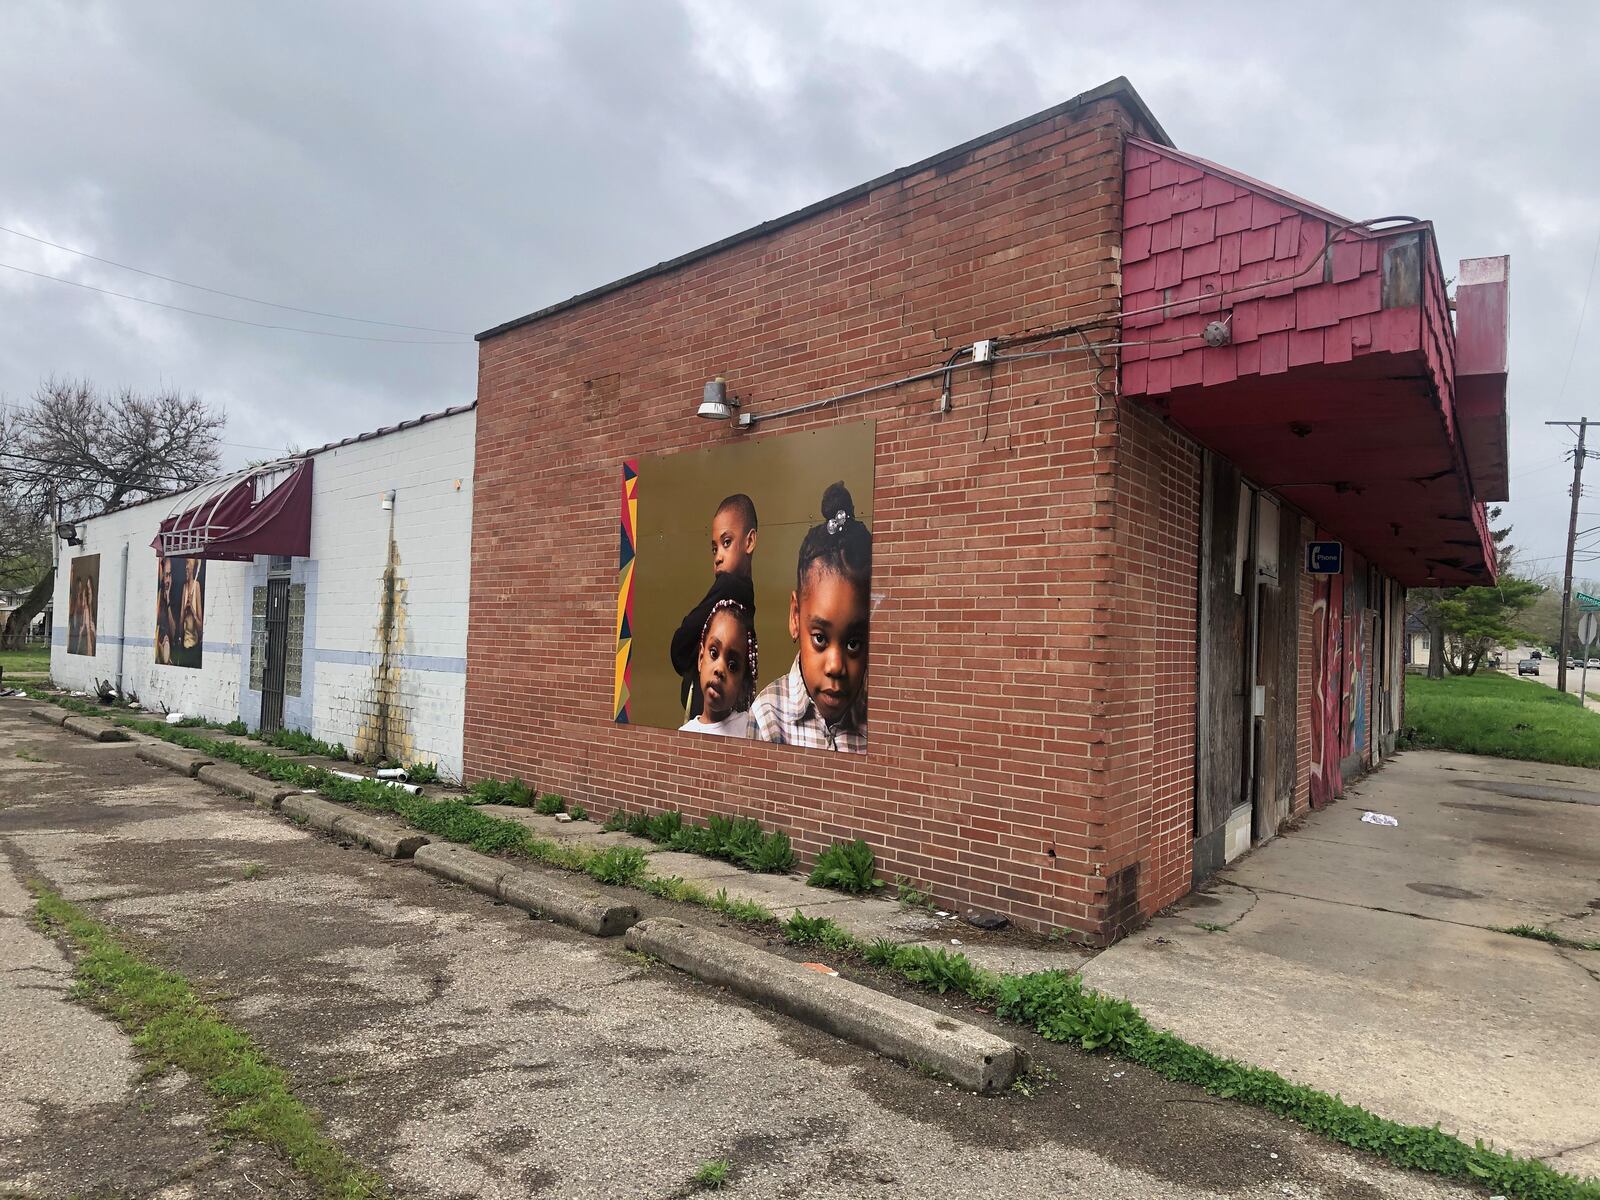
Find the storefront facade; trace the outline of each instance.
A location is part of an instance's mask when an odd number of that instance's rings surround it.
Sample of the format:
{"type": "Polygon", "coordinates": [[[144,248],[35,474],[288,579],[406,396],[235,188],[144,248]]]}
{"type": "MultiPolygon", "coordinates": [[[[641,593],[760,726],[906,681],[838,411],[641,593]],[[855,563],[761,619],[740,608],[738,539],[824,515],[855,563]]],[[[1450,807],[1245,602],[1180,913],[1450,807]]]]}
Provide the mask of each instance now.
{"type": "MultiPolygon", "coordinates": [[[[1178,154],[1125,80],[691,255],[481,334],[465,735],[466,776],[519,776],[604,814],[618,808],[752,816],[790,833],[804,856],[857,836],[874,846],[884,878],[903,875],[942,901],[1101,942],[1118,936],[1389,751],[1399,722],[1402,588],[1492,575],[1480,502],[1493,491],[1494,393],[1481,402],[1473,453],[1453,395],[1456,351],[1429,229],[1356,229],[1262,186],[1260,225],[1250,183],[1178,154]],[[1337,423],[1334,474],[1276,473],[1337,423]],[[1383,337],[1346,354],[1328,330],[1365,316],[1383,337]],[[1303,553],[1309,541],[1342,543],[1340,572],[1308,574],[1303,553]],[[1401,437],[1359,441],[1378,408],[1405,425],[1401,437]],[[1271,256],[1238,262],[1245,233],[1270,228],[1271,256]],[[1351,283],[1348,318],[1318,292],[1351,283]],[[1319,404],[1296,416],[1284,406],[1303,393],[1319,404]],[[1231,378],[1209,354],[1231,349],[1231,378]]],[[[1504,471],[1503,353],[1497,451],[1504,471]]]]}

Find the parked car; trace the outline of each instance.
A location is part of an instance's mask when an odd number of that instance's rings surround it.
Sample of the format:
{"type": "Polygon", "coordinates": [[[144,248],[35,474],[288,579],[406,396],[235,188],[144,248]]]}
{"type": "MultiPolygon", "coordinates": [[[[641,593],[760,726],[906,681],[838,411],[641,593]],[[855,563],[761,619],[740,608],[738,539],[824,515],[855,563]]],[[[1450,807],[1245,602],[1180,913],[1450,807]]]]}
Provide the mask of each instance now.
{"type": "Polygon", "coordinates": [[[1600,657],[1592,658],[1587,660],[1587,666],[1590,668],[1600,668],[1600,657]]]}
{"type": "Polygon", "coordinates": [[[1570,668],[1578,668],[1583,666],[1583,660],[1576,657],[1570,657],[1567,662],[1567,666],[1570,668]]]}
{"type": "Polygon", "coordinates": [[[1518,664],[1518,676],[1529,675],[1540,676],[1540,662],[1532,658],[1521,660],[1518,664]]]}

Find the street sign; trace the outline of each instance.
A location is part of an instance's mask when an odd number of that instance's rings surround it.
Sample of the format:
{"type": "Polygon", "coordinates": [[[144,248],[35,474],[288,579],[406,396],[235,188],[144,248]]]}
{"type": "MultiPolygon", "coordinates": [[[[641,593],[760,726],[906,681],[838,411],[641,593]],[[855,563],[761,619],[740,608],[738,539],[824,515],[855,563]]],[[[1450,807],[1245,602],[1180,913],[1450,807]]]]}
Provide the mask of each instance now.
{"type": "MultiPolygon", "coordinates": [[[[1307,544],[1305,566],[1309,574],[1342,574],[1343,544],[1338,541],[1314,541],[1307,544]]],[[[1596,606],[1600,609],[1600,601],[1596,601],[1596,606]]]]}
{"type": "Polygon", "coordinates": [[[1575,594],[1581,611],[1600,611],[1600,598],[1588,595],[1580,591],[1575,594]]]}
{"type": "Polygon", "coordinates": [[[1600,618],[1593,612],[1584,614],[1579,627],[1579,637],[1582,644],[1586,647],[1590,646],[1600,634],[1600,618]]]}

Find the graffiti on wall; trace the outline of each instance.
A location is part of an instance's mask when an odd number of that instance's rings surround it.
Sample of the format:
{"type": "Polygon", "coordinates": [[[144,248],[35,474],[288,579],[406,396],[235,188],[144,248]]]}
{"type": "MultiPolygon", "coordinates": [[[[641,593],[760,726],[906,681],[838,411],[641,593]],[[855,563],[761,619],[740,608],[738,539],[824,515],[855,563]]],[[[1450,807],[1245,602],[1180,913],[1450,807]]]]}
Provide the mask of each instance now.
{"type": "Polygon", "coordinates": [[[1343,605],[1344,593],[1342,576],[1320,576],[1315,579],[1312,615],[1313,651],[1312,655],[1310,796],[1313,807],[1320,808],[1343,792],[1340,761],[1343,756],[1344,710],[1343,650],[1344,634],[1343,605]]]}
{"type": "Polygon", "coordinates": [[[1367,665],[1365,651],[1365,613],[1346,614],[1344,643],[1348,660],[1343,708],[1346,718],[1342,750],[1344,756],[1354,753],[1365,753],[1367,741],[1367,665]]]}

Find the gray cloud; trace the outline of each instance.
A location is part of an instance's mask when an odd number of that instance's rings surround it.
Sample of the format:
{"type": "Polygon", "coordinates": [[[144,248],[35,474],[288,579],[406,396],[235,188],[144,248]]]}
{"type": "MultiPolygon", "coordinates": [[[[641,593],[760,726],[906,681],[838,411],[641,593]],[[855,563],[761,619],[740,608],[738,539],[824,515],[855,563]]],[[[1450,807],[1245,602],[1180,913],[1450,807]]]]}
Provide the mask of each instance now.
{"type": "MultiPolygon", "coordinates": [[[[1557,405],[1600,216],[1600,167],[1588,141],[1600,104],[1600,10],[1590,5],[1351,5],[1318,20],[1269,3],[1226,6],[900,3],[748,5],[731,1],[312,5],[304,0],[270,6],[80,3],[10,5],[0,10],[0,110],[8,115],[7,153],[0,157],[0,223],[169,275],[303,307],[474,332],[735,231],[1047,106],[1121,73],[1130,77],[1180,146],[1357,218],[1404,211],[1436,221],[1446,256],[1513,255],[1512,506],[1516,540],[1536,569],[1555,568],[1565,526],[1565,444],[1542,420],[1583,414],[1600,371],[1600,310],[1591,313],[1557,405]]],[[[174,314],[0,271],[0,396],[16,402],[51,373],[87,373],[107,384],[177,384],[225,405],[235,461],[259,453],[246,446],[309,445],[469,399],[476,385],[474,345],[399,346],[266,331],[174,314]]],[[[164,285],[0,234],[0,261],[223,315],[386,337],[432,336],[295,316],[164,285]]],[[[1600,524],[1600,464],[1591,508],[1600,524]]]]}

